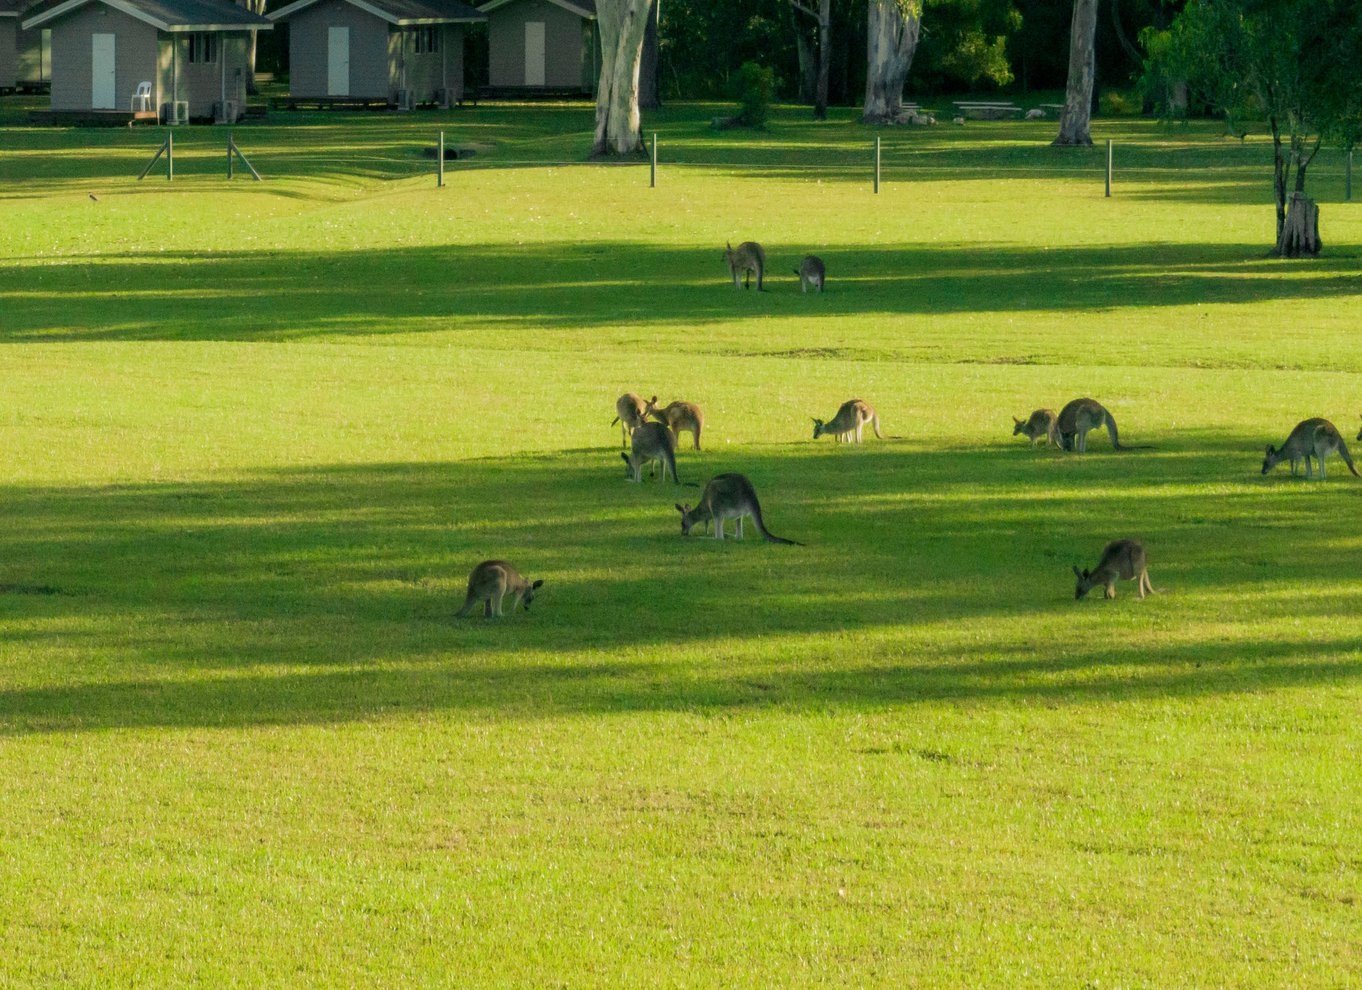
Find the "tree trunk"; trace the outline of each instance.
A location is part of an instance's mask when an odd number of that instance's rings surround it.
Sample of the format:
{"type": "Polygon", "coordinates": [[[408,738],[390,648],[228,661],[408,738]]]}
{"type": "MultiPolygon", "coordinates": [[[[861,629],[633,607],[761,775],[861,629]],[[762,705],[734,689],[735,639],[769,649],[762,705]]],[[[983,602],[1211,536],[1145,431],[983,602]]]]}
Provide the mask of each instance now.
{"type": "Polygon", "coordinates": [[[1274,159],[1274,198],[1276,210],[1276,224],[1277,242],[1281,244],[1286,218],[1286,198],[1290,167],[1290,163],[1283,151],[1280,129],[1275,115],[1269,115],[1269,123],[1273,141],[1274,159]]]}
{"type": "Polygon", "coordinates": [[[602,61],[598,87],[593,155],[632,154],[642,149],[639,97],[639,80],[643,42],[652,0],[597,0],[598,27],[601,40],[602,61]]]}
{"type": "Polygon", "coordinates": [[[1302,192],[1293,192],[1290,196],[1284,221],[1281,225],[1274,255],[1285,258],[1316,257],[1320,253],[1322,246],[1318,230],[1319,210],[1317,204],[1302,192]]]}
{"type": "Polygon", "coordinates": [[[1093,145],[1089,130],[1095,71],[1095,36],[1097,16],[1097,0],[1074,0],[1071,34],[1070,56],[1065,106],[1061,119],[1059,133],[1053,144],[1061,146],[1093,145]]]}
{"type": "Polygon", "coordinates": [[[660,98],[660,39],[659,32],[660,0],[652,0],[646,27],[642,51],[639,81],[639,104],[641,109],[659,109],[661,105],[660,98]]]}
{"type": "Polygon", "coordinates": [[[901,114],[903,91],[916,49],[920,32],[921,9],[916,3],[904,4],[897,0],[871,0],[867,9],[867,76],[863,120],[870,123],[891,122],[901,114]]]}
{"type": "Polygon", "coordinates": [[[787,12],[794,31],[798,71],[798,98],[800,103],[810,104],[814,102],[817,80],[817,67],[816,58],[806,28],[794,14],[794,7],[788,7],[787,12]]]}
{"type": "MultiPolygon", "coordinates": [[[[246,90],[248,94],[254,95],[257,91],[255,78],[258,41],[258,32],[251,29],[248,33],[248,47],[246,63],[246,90]]],[[[241,0],[240,5],[251,12],[264,16],[266,0],[241,0]]]]}
{"type": "Polygon", "coordinates": [[[815,120],[826,120],[827,114],[830,63],[831,59],[830,38],[831,0],[820,0],[819,14],[818,76],[815,95],[814,116],[815,120]]]}

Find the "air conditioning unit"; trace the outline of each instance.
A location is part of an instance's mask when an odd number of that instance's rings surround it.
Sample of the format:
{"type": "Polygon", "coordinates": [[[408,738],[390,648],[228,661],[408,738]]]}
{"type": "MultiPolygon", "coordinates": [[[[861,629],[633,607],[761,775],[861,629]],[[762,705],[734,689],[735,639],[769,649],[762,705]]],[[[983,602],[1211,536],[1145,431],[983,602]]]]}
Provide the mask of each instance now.
{"type": "Polygon", "coordinates": [[[231,124],[236,122],[240,115],[239,104],[233,100],[228,100],[223,103],[214,104],[220,112],[217,116],[215,122],[231,124]]]}
{"type": "Polygon", "coordinates": [[[405,89],[397,89],[395,96],[395,101],[396,109],[404,111],[408,111],[412,109],[411,94],[409,90],[405,89]]]}
{"type": "Polygon", "coordinates": [[[174,101],[168,104],[169,112],[166,123],[172,125],[187,125],[189,121],[189,106],[188,101],[174,101]]]}

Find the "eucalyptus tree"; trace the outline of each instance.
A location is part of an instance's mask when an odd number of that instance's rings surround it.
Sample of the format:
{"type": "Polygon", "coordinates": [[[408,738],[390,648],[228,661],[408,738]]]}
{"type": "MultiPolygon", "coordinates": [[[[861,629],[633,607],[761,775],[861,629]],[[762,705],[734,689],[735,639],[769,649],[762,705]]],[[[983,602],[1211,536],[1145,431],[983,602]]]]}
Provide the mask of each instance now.
{"type": "Polygon", "coordinates": [[[1052,144],[1063,146],[1091,145],[1090,126],[1091,108],[1095,71],[1095,46],[1097,19],[1097,0],[1074,0],[1070,34],[1070,51],[1065,103],[1060,122],[1059,134],[1052,144]]]}
{"type": "Polygon", "coordinates": [[[901,112],[904,88],[920,38],[922,10],[921,0],[868,0],[867,15],[867,69],[863,120],[872,123],[893,121],[901,112]]]}
{"type": "Polygon", "coordinates": [[[1186,79],[1197,98],[1221,110],[1232,133],[1243,134],[1249,121],[1264,121],[1272,139],[1276,235],[1274,254],[1283,257],[1314,256],[1321,250],[1318,206],[1306,193],[1307,174],[1322,147],[1329,142],[1351,149],[1362,132],[1362,0],[1191,0],[1162,37],[1152,38],[1150,73],[1186,79]]]}
{"type": "Polygon", "coordinates": [[[593,155],[630,154],[642,149],[639,82],[643,43],[651,12],[652,0],[597,0],[597,23],[601,44],[601,69],[598,84],[593,155]]]}

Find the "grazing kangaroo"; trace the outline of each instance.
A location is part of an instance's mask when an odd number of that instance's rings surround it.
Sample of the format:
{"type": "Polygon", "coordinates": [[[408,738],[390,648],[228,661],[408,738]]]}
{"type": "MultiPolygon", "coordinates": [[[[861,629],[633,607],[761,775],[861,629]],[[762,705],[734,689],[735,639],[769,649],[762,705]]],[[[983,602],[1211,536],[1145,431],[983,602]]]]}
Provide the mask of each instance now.
{"type": "Polygon", "coordinates": [[[1045,438],[1047,447],[1061,445],[1057,426],[1059,417],[1053,410],[1042,408],[1032,412],[1026,421],[1014,417],[1014,435],[1025,435],[1030,441],[1030,446],[1034,447],[1039,439],[1045,438]]]}
{"type": "Polygon", "coordinates": [[[669,428],[675,442],[679,444],[679,433],[688,431],[693,435],[694,449],[700,450],[700,439],[704,418],[700,407],[693,403],[682,401],[675,401],[660,410],[655,408],[656,396],[648,405],[647,414],[669,428]]]}
{"type": "Polygon", "coordinates": [[[712,521],[715,528],[715,539],[724,539],[725,520],[736,519],[736,538],[743,539],[743,520],[745,516],[751,516],[758,531],[768,542],[802,546],[803,544],[771,534],[765,526],[760,505],[753,487],[748,479],[741,474],[731,473],[717,476],[708,482],[695,509],[677,503],[676,508],[681,514],[682,534],[688,536],[695,525],[702,523],[707,526],[712,521]]]}
{"type": "Polygon", "coordinates": [[[628,446],[629,438],[633,431],[646,422],[648,409],[657,401],[656,395],[646,402],[639,396],[633,393],[626,393],[618,398],[615,405],[617,412],[617,417],[611,422],[612,427],[616,422],[621,423],[622,437],[622,446],[628,446]]]}
{"type": "Polygon", "coordinates": [[[659,460],[663,467],[661,480],[665,482],[669,469],[673,481],[679,484],[676,471],[675,452],[675,442],[671,433],[662,423],[648,422],[638,427],[632,434],[632,448],[629,454],[621,453],[622,458],[628,466],[630,480],[641,483],[643,465],[659,460]]]}
{"type": "Polygon", "coordinates": [[[1138,580],[1138,595],[1141,600],[1149,593],[1154,593],[1147,571],[1147,562],[1144,548],[1138,541],[1122,539],[1107,543],[1096,569],[1080,571],[1075,564],[1072,570],[1077,579],[1074,599],[1082,599],[1089,590],[1100,585],[1104,587],[1104,598],[1113,600],[1116,596],[1115,587],[1118,580],[1138,580]]]}
{"type": "Polygon", "coordinates": [[[823,293],[825,278],[825,266],[821,259],[816,256],[810,255],[803,259],[799,268],[794,272],[800,279],[802,291],[806,293],[811,286],[819,293],[823,293]]]}
{"type": "Polygon", "coordinates": [[[1268,445],[1261,473],[1266,474],[1279,462],[1289,459],[1292,477],[1297,474],[1297,464],[1304,459],[1307,479],[1312,477],[1311,458],[1315,460],[1320,480],[1326,479],[1325,458],[1334,452],[1338,453],[1354,476],[1359,475],[1342,436],[1332,423],[1322,418],[1313,418],[1303,421],[1295,427],[1279,449],[1268,445]]]}
{"type": "Polygon", "coordinates": [[[1105,425],[1115,450],[1150,449],[1146,446],[1134,447],[1120,444],[1116,424],[1113,417],[1101,404],[1090,398],[1074,399],[1062,408],[1058,416],[1057,429],[1063,449],[1086,453],[1086,439],[1089,432],[1105,425]]]}
{"type": "Polygon", "coordinates": [[[825,434],[833,435],[837,442],[861,442],[864,424],[870,422],[877,438],[882,439],[878,415],[870,405],[859,399],[853,399],[842,404],[832,420],[825,422],[817,418],[812,418],[814,423],[813,439],[817,439],[825,434]]]}
{"type": "Polygon", "coordinates": [[[508,594],[512,596],[511,612],[522,603],[527,612],[538,590],[544,583],[542,579],[531,583],[505,560],[488,560],[477,565],[469,576],[466,600],[462,608],[457,614],[460,618],[465,617],[473,611],[480,602],[484,605],[484,617],[502,617],[503,601],[508,594]]]}
{"type": "Polygon", "coordinates": [[[730,270],[735,288],[749,288],[751,283],[751,274],[755,273],[757,284],[757,291],[763,291],[765,256],[763,248],[756,242],[747,241],[740,244],[736,250],[728,242],[724,256],[730,270]],[[746,278],[746,284],[740,284],[740,274],[746,278]]]}

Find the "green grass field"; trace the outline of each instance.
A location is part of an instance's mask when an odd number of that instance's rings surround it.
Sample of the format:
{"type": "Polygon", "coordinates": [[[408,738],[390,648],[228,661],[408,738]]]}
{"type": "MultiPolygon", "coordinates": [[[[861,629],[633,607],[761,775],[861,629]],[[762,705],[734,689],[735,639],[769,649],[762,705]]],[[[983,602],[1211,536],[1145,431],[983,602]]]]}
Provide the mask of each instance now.
{"type": "Polygon", "coordinates": [[[0,113],[0,493],[7,522],[0,543],[0,987],[1281,987],[1346,987],[1362,981],[1362,572],[1362,485],[1335,459],[1323,484],[1259,472],[1263,449],[1308,415],[1329,416],[1351,440],[1362,412],[1362,204],[1344,203],[1338,154],[1316,167],[1326,257],[1306,264],[1273,262],[1270,153],[1263,139],[1224,140],[1216,126],[1097,121],[1093,136],[1117,140],[1116,197],[1102,198],[1102,151],[1050,150],[1053,122],[885,132],[885,188],[870,193],[869,134],[846,113],[821,126],[785,109],[764,135],[707,130],[714,107],[690,106],[656,116],[664,166],[653,190],[644,167],[581,166],[588,110],[488,106],[440,115],[281,114],[235,134],[267,181],[224,180],[222,129],[177,131],[177,181],[133,178],[165,132],[37,130],[0,113]],[[683,482],[741,470],[757,485],[771,529],[807,548],[681,538],[674,504],[697,490],[626,482],[612,403],[625,390],[700,402],[707,414],[705,451],[680,450],[683,482]],[[1137,452],[1117,453],[1096,433],[1086,456],[1028,449],[1010,419],[1083,394],[1106,403],[1137,452]],[[494,622],[452,619],[472,564],[496,555],[547,581],[532,611],[494,622]],[[1158,596],[1074,602],[1072,572],[1120,535],[1144,540],[1158,596]],[[876,405],[890,439],[852,447],[810,441],[811,422],[856,395],[876,405]],[[734,292],[720,257],[725,240],[763,241],[774,273],[765,294],[734,292]],[[422,150],[439,127],[480,151],[437,189],[422,150]],[[791,270],[807,250],[828,261],[827,295],[801,295],[791,270]]]}

